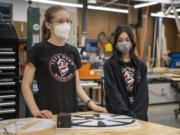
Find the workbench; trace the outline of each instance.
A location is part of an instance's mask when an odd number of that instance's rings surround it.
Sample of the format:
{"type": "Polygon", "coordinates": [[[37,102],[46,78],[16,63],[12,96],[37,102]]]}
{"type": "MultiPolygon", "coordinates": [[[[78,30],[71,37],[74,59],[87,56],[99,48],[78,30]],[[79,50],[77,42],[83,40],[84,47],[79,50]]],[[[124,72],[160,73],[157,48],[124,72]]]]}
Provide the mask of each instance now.
{"type": "MultiPolygon", "coordinates": [[[[64,129],[56,129],[56,126],[52,127],[52,128],[36,132],[22,133],[18,133],[17,131],[16,135],[53,135],[171,135],[180,135],[180,129],[178,129],[166,126],[144,121],[138,120],[138,123],[141,125],[140,128],[128,129],[115,129],[117,128],[111,129],[99,129],[97,128],[93,130],[83,129],[70,129],[72,128],[64,129]]],[[[71,115],[77,115],[91,113],[93,112],[82,112],[80,113],[74,113],[71,115]]],[[[56,116],[54,116],[53,119],[56,123],[56,116]]]]}

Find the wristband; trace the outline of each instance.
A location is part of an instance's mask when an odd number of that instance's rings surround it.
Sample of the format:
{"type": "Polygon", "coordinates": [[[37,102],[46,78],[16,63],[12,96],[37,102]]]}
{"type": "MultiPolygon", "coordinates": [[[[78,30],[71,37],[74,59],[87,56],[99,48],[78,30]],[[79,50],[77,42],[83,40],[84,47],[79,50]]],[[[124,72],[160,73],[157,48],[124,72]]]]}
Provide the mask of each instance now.
{"type": "Polygon", "coordinates": [[[86,105],[87,107],[88,105],[91,101],[91,99],[90,99],[85,103],[86,105]]]}

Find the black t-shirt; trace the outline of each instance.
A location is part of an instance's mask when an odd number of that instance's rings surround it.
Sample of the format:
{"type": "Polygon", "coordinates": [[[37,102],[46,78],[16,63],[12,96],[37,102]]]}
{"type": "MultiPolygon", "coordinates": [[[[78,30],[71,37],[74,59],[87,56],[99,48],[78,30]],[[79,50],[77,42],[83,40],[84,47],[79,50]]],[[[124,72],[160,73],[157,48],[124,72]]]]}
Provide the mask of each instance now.
{"type": "Polygon", "coordinates": [[[132,105],[134,102],[133,89],[134,91],[134,79],[135,69],[132,62],[121,62],[122,67],[122,71],[125,81],[127,88],[127,89],[129,96],[129,100],[132,105]]]}
{"type": "Polygon", "coordinates": [[[45,109],[51,110],[53,114],[56,114],[60,112],[73,112],[77,111],[77,105],[76,84],[76,80],[75,73],[76,75],[76,70],[80,68],[82,64],[81,63],[80,54],[79,56],[78,50],[74,47],[70,45],[66,44],[63,46],[56,46],[52,44],[47,41],[44,41],[40,43],[33,46],[28,52],[28,62],[33,63],[36,68],[35,77],[37,81],[39,91],[38,91],[37,95],[36,102],[40,110],[45,109]]]}

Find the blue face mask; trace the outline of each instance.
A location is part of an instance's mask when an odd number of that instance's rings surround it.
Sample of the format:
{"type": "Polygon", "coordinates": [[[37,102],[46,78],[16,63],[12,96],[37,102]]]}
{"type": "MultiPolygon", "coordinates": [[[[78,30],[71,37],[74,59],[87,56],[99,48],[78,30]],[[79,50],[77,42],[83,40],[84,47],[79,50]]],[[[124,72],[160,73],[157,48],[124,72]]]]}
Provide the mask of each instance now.
{"type": "Polygon", "coordinates": [[[115,46],[119,52],[124,53],[128,53],[132,47],[132,46],[131,42],[117,42],[117,44],[115,46]]]}
{"type": "Polygon", "coordinates": [[[100,40],[104,40],[102,39],[105,37],[101,36],[99,38],[100,40]]]}

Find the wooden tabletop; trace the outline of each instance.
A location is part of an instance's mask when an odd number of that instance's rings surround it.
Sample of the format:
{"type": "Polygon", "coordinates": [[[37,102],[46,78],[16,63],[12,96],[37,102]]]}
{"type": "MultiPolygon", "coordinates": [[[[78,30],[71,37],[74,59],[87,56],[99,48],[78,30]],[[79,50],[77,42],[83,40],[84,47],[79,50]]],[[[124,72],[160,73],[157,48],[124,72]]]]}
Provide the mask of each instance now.
{"type": "MultiPolygon", "coordinates": [[[[96,129],[92,130],[82,129],[66,129],[64,130],[60,129],[56,129],[56,127],[51,128],[53,129],[48,129],[43,131],[27,133],[16,133],[16,135],[180,135],[180,129],[175,128],[162,125],[149,122],[145,122],[140,120],[138,120],[141,125],[141,127],[139,128],[127,130],[123,129],[96,129]]],[[[81,113],[74,113],[71,115],[76,115],[90,113],[88,112],[85,112],[81,113]]],[[[56,116],[55,117],[54,115],[53,120],[56,121],[56,116]]]]}

